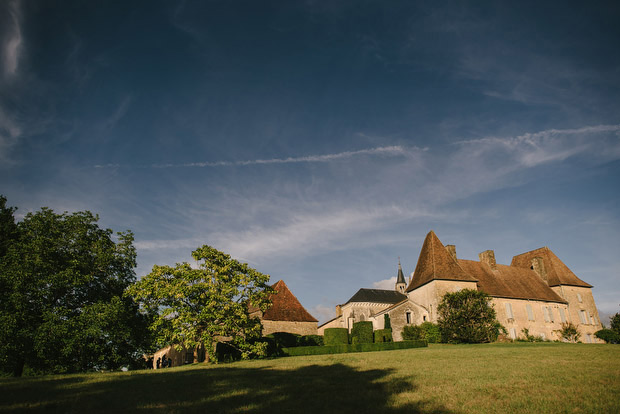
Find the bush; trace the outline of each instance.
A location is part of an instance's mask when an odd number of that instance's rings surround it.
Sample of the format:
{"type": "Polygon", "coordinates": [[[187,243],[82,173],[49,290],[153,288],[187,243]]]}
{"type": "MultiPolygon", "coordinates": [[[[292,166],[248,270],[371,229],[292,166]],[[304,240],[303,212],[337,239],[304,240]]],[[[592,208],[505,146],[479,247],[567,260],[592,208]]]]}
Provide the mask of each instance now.
{"type": "Polygon", "coordinates": [[[348,334],[348,330],[345,328],[328,328],[324,330],[324,344],[327,345],[342,345],[342,344],[346,345],[349,343],[348,334]]]}
{"type": "Polygon", "coordinates": [[[391,322],[389,314],[385,313],[387,314],[384,314],[384,329],[391,329],[391,322]]]}
{"type": "Polygon", "coordinates": [[[609,344],[619,344],[620,342],[620,335],[616,332],[610,329],[603,329],[596,332],[595,331],[595,336],[598,338],[603,340],[609,344]]]}
{"type": "Polygon", "coordinates": [[[236,348],[232,346],[230,342],[217,342],[215,352],[217,359],[217,361],[222,362],[230,362],[242,359],[241,358],[241,351],[236,348]]]}
{"type": "Polygon", "coordinates": [[[472,289],[464,289],[453,293],[446,293],[438,307],[439,317],[439,326],[443,342],[454,343],[480,343],[496,341],[499,334],[503,328],[496,319],[496,313],[490,302],[490,296],[484,292],[472,289]]]}
{"type": "Polygon", "coordinates": [[[562,323],[562,328],[557,331],[565,342],[577,343],[579,340],[580,334],[575,325],[570,322],[565,322],[567,323],[562,323]]]}
{"type": "Polygon", "coordinates": [[[439,325],[429,322],[425,322],[420,325],[422,332],[422,340],[426,340],[429,343],[437,343],[441,342],[441,333],[439,325]]]}
{"type": "Polygon", "coordinates": [[[425,341],[403,341],[399,342],[377,343],[362,343],[346,345],[336,345],[316,347],[302,347],[286,348],[282,350],[286,356],[316,355],[333,354],[356,352],[365,352],[390,350],[415,348],[428,346],[425,341]]]}
{"type": "Polygon", "coordinates": [[[368,321],[362,321],[358,322],[354,322],[351,333],[351,343],[354,344],[361,343],[373,343],[373,327],[372,322],[368,321]]]}
{"type": "Polygon", "coordinates": [[[422,336],[422,330],[420,326],[416,325],[405,325],[401,333],[403,339],[406,340],[421,340],[422,336]]]}
{"type": "Polygon", "coordinates": [[[275,342],[277,347],[280,348],[289,347],[293,347],[297,346],[300,335],[287,332],[275,332],[265,336],[268,338],[272,338],[275,342]]]}
{"type": "Polygon", "coordinates": [[[392,335],[392,330],[390,329],[381,329],[374,331],[374,342],[377,343],[393,342],[392,335]]]}
{"type": "Polygon", "coordinates": [[[297,342],[297,346],[322,346],[324,343],[323,337],[319,335],[306,335],[299,337],[297,342]]]}

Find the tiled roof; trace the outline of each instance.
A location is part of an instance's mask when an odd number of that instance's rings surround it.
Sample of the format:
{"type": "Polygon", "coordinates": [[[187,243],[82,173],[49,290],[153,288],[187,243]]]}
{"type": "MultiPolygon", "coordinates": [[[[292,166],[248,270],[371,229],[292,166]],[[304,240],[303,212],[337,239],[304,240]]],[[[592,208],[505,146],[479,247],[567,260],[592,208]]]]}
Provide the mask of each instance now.
{"type": "Polygon", "coordinates": [[[362,288],[357,291],[346,303],[357,302],[362,302],[381,303],[394,304],[399,302],[407,298],[407,296],[401,293],[394,290],[372,289],[368,289],[362,288]]]}
{"type": "Polygon", "coordinates": [[[476,277],[477,281],[478,289],[492,296],[497,297],[537,300],[566,303],[567,302],[554,292],[533,270],[510,266],[497,264],[494,271],[488,264],[476,261],[457,259],[460,266],[468,273],[476,277]]]}
{"type": "Polygon", "coordinates": [[[427,235],[421,250],[417,265],[410,284],[407,289],[407,293],[433,280],[448,280],[471,281],[476,281],[476,279],[462,269],[454,258],[450,254],[433,231],[430,231],[427,235]]]}
{"type": "Polygon", "coordinates": [[[292,293],[284,282],[280,280],[271,287],[277,292],[272,294],[270,298],[272,302],[272,306],[263,314],[263,320],[283,321],[306,322],[318,322],[301,304],[298,300],[292,293]]]}
{"type": "Polygon", "coordinates": [[[585,287],[591,287],[593,286],[581,280],[547,247],[537,249],[513,257],[511,266],[530,269],[532,264],[532,259],[538,257],[542,258],[547,276],[549,286],[567,285],[585,287]]]}

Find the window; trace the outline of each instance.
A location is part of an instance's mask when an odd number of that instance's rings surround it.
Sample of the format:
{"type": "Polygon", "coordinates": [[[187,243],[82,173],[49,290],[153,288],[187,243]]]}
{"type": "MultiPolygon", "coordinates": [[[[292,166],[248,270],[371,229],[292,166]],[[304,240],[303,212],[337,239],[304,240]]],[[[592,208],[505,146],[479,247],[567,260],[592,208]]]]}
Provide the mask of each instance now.
{"type": "Polygon", "coordinates": [[[534,321],[534,316],[532,307],[530,304],[526,304],[526,309],[529,321],[534,321]]]}
{"type": "Polygon", "coordinates": [[[566,316],[563,308],[559,308],[560,318],[562,323],[565,323],[566,321],[566,316]]]}
{"type": "Polygon", "coordinates": [[[548,310],[550,322],[554,322],[554,320],[553,311],[551,306],[547,306],[548,310]]]}
{"type": "Polygon", "coordinates": [[[586,337],[586,341],[587,343],[591,343],[593,342],[592,340],[592,336],[591,334],[587,334],[586,337]]]}
{"type": "Polygon", "coordinates": [[[579,302],[582,302],[582,298],[581,294],[577,293],[577,298],[579,302]]]}
{"type": "Polygon", "coordinates": [[[551,319],[549,314],[549,310],[547,306],[542,306],[543,313],[545,322],[551,322],[551,319]]]}
{"type": "Polygon", "coordinates": [[[510,303],[505,303],[506,313],[508,319],[514,319],[512,308],[512,307],[510,303]]]}
{"type": "Polygon", "coordinates": [[[580,310],[579,313],[580,320],[582,324],[587,324],[586,316],[586,312],[584,310],[580,310]]]}
{"type": "Polygon", "coordinates": [[[593,315],[592,314],[592,313],[589,314],[590,317],[590,321],[592,325],[595,325],[596,323],[596,321],[593,315]]]}
{"type": "Polygon", "coordinates": [[[411,324],[411,313],[412,312],[408,311],[406,313],[406,324],[411,324]]]}
{"type": "Polygon", "coordinates": [[[514,328],[510,328],[510,336],[512,339],[516,339],[517,337],[516,329],[514,328]]]}
{"type": "Polygon", "coordinates": [[[425,314],[423,317],[423,321],[426,322],[427,321],[427,317],[425,314]]]}

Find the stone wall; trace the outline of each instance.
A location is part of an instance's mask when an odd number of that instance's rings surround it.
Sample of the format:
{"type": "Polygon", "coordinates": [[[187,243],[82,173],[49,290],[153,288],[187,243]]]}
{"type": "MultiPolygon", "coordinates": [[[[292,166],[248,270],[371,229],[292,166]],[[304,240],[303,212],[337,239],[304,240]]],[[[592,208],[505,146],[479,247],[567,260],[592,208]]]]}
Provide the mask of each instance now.
{"type": "Polygon", "coordinates": [[[302,322],[280,321],[262,320],[263,330],[263,336],[265,336],[275,332],[287,332],[302,335],[318,335],[317,326],[317,322],[302,322]]]}
{"type": "Polygon", "coordinates": [[[591,290],[592,288],[562,285],[561,286],[551,287],[556,293],[569,302],[568,308],[571,322],[576,326],[581,334],[581,341],[585,343],[602,343],[605,342],[595,337],[594,333],[602,328],[600,317],[597,310],[591,290]]]}

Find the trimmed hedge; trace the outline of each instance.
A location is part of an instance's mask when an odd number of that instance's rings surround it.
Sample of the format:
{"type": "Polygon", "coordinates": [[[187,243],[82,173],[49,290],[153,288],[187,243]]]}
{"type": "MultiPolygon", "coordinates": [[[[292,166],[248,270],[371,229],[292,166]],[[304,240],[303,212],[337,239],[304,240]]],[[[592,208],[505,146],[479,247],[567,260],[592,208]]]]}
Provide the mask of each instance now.
{"type": "Polygon", "coordinates": [[[349,341],[348,338],[348,330],[345,328],[328,328],[324,330],[324,343],[327,347],[327,345],[347,345],[349,341]]]}
{"type": "Polygon", "coordinates": [[[273,338],[276,344],[277,348],[292,347],[297,346],[300,335],[286,332],[275,332],[265,336],[268,338],[273,338]]]}
{"type": "Polygon", "coordinates": [[[324,343],[323,337],[319,335],[306,335],[299,337],[297,341],[297,346],[322,346],[324,343]]]}
{"type": "Polygon", "coordinates": [[[392,334],[392,330],[390,329],[381,329],[374,331],[374,342],[377,343],[393,342],[392,334]]]}
{"type": "Polygon", "coordinates": [[[385,351],[389,350],[406,349],[424,347],[428,346],[425,341],[404,341],[400,342],[370,343],[362,343],[346,345],[336,345],[316,347],[305,347],[283,348],[282,351],[285,356],[319,355],[359,352],[385,351]]]}
{"type": "Polygon", "coordinates": [[[372,322],[368,321],[362,321],[358,322],[354,322],[351,333],[351,343],[356,344],[373,343],[373,326],[372,322]]]}

